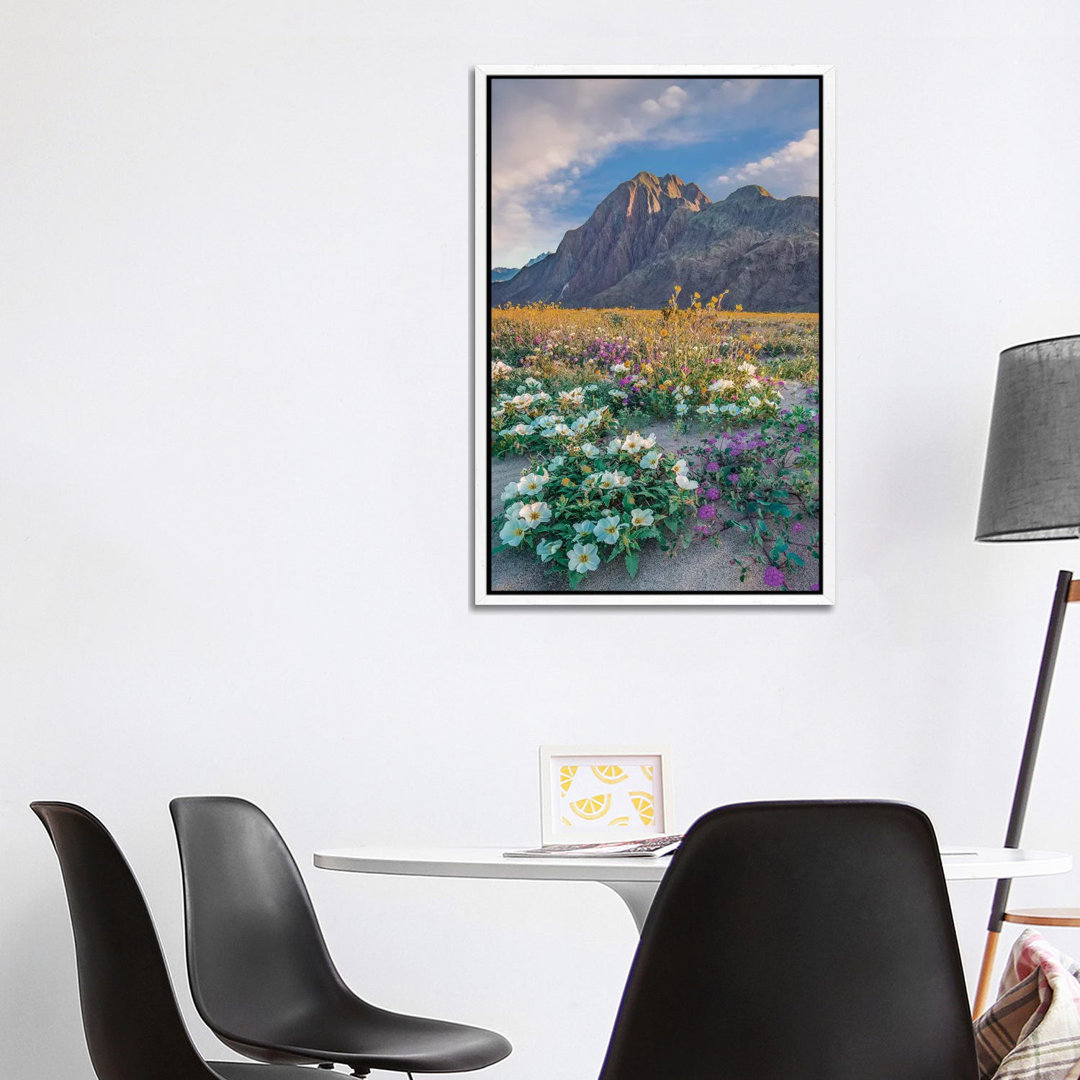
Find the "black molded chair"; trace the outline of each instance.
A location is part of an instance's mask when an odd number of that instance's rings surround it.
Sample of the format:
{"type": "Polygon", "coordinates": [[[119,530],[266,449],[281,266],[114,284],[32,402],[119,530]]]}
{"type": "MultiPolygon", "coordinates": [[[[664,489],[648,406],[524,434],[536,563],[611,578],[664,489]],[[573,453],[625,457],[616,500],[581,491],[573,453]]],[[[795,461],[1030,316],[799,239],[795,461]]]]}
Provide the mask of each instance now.
{"type": "Polygon", "coordinates": [[[417,1073],[470,1071],[491,1065],[510,1054],[511,1044],[495,1031],[387,1011],[363,1001],[346,986],[330,958],[303,879],[283,839],[266,815],[249,801],[230,797],[175,798],[170,805],[179,845],[184,882],[188,972],[194,1003],[204,1021],[227,1045],[256,1060],[307,1063],[331,1062],[346,1065],[362,1076],[372,1068],[417,1073]]]}
{"type": "Polygon", "coordinates": [[[74,932],[81,1005],[87,1043],[94,1068],[99,1080],[310,1080],[311,1073],[294,1067],[204,1061],[193,1045],[181,1018],[151,916],[128,864],[106,828],[86,810],[68,803],[36,802],[30,805],[49,833],[60,862],[74,932]]]}
{"type": "Polygon", "coordinates": [[[978,1069],[961,962],[936,839],[927,816],[910,806],[879,802],[794,802],[733,805],[709,812],[691,828],[663,880],[648,916],[612,1034],[600,1080],[977,1080],[978,1069]]]}

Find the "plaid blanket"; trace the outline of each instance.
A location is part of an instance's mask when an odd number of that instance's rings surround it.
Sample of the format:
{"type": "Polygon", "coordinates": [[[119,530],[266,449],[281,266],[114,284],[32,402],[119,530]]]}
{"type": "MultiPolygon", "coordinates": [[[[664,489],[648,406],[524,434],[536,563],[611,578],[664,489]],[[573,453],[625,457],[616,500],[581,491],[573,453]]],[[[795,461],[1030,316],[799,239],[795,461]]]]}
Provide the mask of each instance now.
{"type": "Polygon", "coordinates": [[[998,1000],[976,1021],[975,1030],[980,1080],[1080,1080],[1080,965],[1051,947],[1039,933],[1029,929],[1020,935],[1013,947],[1000,983],[998,1000]]]}

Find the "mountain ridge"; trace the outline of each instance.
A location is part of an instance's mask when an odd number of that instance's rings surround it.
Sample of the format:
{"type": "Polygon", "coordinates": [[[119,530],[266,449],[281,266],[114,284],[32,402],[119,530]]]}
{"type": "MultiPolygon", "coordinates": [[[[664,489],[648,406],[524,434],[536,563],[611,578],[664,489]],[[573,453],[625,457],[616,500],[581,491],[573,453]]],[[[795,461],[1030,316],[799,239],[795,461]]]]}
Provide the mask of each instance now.
{"type": "Polygon", "coordinates": [[[658,175],[644,171],[621,183],[601,201],[583,224],[566,232],[555,252],[506,281],[491,283],[491,304],[545,302],[571,307],[627,306],[652,308],[664,306],[675,284],[704,296],[726,294],[728,307],[741,304],[745,310],[812,311],[820,307],[820,200],[815,196],[792,196],[778,201],[761,185],[746,185],[715,203],[696,185],[672,174],[658,175]]]}

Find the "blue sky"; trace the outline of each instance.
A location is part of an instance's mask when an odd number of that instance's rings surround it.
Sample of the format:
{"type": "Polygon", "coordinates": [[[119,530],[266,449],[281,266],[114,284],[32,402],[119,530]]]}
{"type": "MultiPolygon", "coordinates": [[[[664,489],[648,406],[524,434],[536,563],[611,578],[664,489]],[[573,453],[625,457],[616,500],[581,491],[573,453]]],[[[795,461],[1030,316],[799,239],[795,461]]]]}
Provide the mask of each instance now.
{"type": "Polygon", "coordinates": [[[493,78],[491,114],[491,200],[493,265],[518,266],[542,251],[555,249],[566,230],[582,224],[605,194],[640,171],[675,174],[698,185],[714,202],[747,183],[758,183],[780,199],[795,194],[818,194],[818,80],[810,78],[672,78],[493,78]]]}

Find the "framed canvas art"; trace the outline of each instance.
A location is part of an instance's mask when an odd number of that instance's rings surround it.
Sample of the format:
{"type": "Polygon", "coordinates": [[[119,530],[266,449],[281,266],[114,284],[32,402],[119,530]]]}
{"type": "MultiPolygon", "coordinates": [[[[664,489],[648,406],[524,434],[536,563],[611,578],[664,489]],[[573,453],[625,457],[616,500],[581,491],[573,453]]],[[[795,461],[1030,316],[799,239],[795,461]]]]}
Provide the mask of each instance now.
{"type": "Polygon", "coordinates": [[[483,68],[476,69],[476,389],[475,600],[479,604],[830,604],[833,596],[832,80],[828,67],[483,68]]]}
{"type": "Polygon", "coordinates": [[[614,748],[595,746],[572,747],[546,746],[540,748],[541,826],[542,844],[629,840],[671,834],[673,829],[668,762],[671,754],[665,748],[653,747],[614,748]]]}

